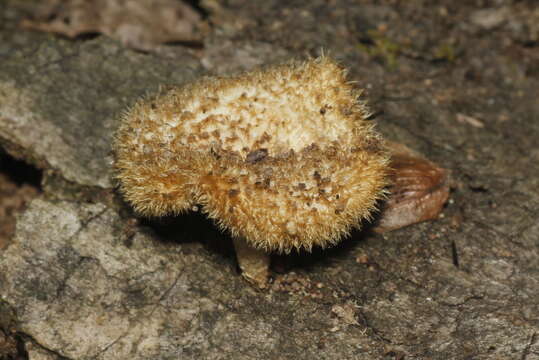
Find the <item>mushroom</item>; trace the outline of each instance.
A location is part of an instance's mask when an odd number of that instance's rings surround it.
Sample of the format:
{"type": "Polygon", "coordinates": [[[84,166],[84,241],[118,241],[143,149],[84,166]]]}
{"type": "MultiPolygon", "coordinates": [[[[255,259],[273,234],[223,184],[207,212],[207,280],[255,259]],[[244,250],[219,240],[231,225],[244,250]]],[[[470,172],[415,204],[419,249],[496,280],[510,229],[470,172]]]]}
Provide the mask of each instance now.
{"type": "Polygon", "coordinates": [[[267,283],[270,252],[288,253],[293,250],[311,250],[314,246],[325,247],[336,244],[355,227],[372,218],[379,202],[386,198],[391,178],[397,178],[390,165],[390,151],[368,118],[368,109],[360,98],[361,92],[346,80],[346,71],[327,56],[302,62],[292,62],[230,77],[210,77],[142,99],[124,113],[115,140],[115,165],[120,192],[141,216],[159,216],[184,213],[197,206],[233,237],[239,265],[245,278],[261,287],[267,283]]]}
{"type": "Polygon", "coordinates": [[[381,233],[398,229],[416,223],[436,218],[449,197],[449,172],[439,167],[419,154],[402,144],[386,141],[386,147],[390,153],[389,176],[391,184],[389,188],[390,195],[382,205],[380,213],[376,220],[376,225],[372,228],[376,232],[381,233]]]}

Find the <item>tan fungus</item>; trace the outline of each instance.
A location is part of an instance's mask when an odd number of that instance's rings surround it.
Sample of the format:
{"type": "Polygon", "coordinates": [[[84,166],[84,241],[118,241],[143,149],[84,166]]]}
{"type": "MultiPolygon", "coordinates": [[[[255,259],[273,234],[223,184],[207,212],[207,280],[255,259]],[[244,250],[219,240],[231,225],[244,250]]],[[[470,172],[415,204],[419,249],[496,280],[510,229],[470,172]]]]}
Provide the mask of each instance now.
{"type": "Polygon", "coordinates": [[[117,178],[123,195],[142,216],[158,216],[183,213],[199,203],[206,214],[235,237],[244,239],[255,248],[286,253],[294,249],[310,249],[314,246],[324,247],[336,243],[354,227],[370,217],[378,201],[384,196],[388,174],[388,154],[380,137],[366,118],[369,112],[359,97],[361,92],[346,80],[345,71],[331,59],[324,57],[257,70],[232,77],[211,77],[143,99],[124,113],[115,141],[117,178]]]}

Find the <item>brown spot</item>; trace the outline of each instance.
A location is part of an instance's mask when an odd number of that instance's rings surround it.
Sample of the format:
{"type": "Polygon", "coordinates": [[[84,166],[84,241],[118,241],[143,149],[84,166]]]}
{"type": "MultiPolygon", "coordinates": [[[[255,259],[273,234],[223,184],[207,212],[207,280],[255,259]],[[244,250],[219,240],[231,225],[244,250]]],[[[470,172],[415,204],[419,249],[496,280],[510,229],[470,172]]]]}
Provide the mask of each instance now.
{"type": "Polygon", "coordinates": [[[272,176],[273,174],[273,169],[271,168],[265,168],[262,173],[265,178],[268,178],[272,176]]]}
{"type": "Polygon", "coordinates": [[[302,150],[305,152],[308,152],[315,151],[319,149],[318,145],[314,143],[311,144],[302,150]]]}
{"type": "Polygon", "coordinates": [[[265,158],[266,158],[268,154],[268,150],[264,148],[263,149],[259,149],[251,152],[247,154],[246,159],[245,161],[250,164],[252,164],[261,161],[265,158]]]}
{"type": "Polygon", "coordinates": [[[237,196],[240,192],[240,190],[236,189],[230,189],[228,192],[229,197],[233,197],[237,196]]]}
{"type": "Polygon", "coordinates": [[[233,137],[228,137],[225,139],[225,143],[233,143],[235,142],[240,138],[236,135],[231,136],[233,137]]]}
{"type": "Polygon", "coordinates": [[[218,138],[220,137],[220,133],[219,130],[215,130],[211,133],[214,137],[218,138]]]}
{"type": "Polygon", "coordinates": [[[324,105],[320,108],[320,111],[319,109],[321,115],[325,115],[328,109],[329,111],[332,107],[329,105],[326,104],[324,105]]]}
{"type": "Polygon", "coordinates": [[[255,187],[265,189],[269,189],[271,181],[271,179],[269,178],[265,178],[261,181],[257,181],[254,183],[255,187]]]}
{"type": "Polygon", "coordinates": [[[351,116],[349,115],[353,114],[353,109],[348,107],[343,107],[339,110],[341,110],[341,114],[345,116],[351,116]]]}
{"type": "Polygon", "coordinates": [[[299,182],[298,187],[300,190],[304,190],[306,189],[306,185],[304,183],[300,183],[299,182]]]}
{"type": "Polygon", "coordinates": [[[341,203],[338,203],[335,209],[335,214],[339,214],[345,210],[345,203],[343,202],[339,202],[341,203]]]}
{"type": "Polygon", "coordinates": [[[217,159],[217,160],[221,158],[221,156],[218,151],[214,150],[216,149],[212,147],[210,150],[211,155],[216,159],[217,159]]]}
{"type": "Polygon", "coordinates": [[[271,140],[271,136],[266,132],[264,132],[261,138],[261,140],[265,142],[271,140]]]}
{"type": "Polygon", "coordinates": [[[154,103],[151,103],[151,109],[155,110],[157,107],[158,106],[154,103]]]}
{"type": "Polygon", "coordinates": [[[362,150],[373,154],[380,154],[383,150],[381,142],[376,138],[370,137],[365,139],[361,145],[362,150]]]}
{"type": "Polygon", "coordinates": [[[313,175],[313,178],[318,181],[322,178],[321,177],[318,171],[315,171],[313,175]]]}
{"type": "Polygon", "coordinates": [[[255,142],[253,146],[256,147],[257,147],[263,144],[269,142],[267,141],[271,140],[271,136],[266,133],[268,132],[264,132],[262,136],[258,139],[255,142]]]}
{"type": "Polygon", "coordinates": [[[182,111],[180,118],[182,122],[186,122],[194,119],[195,118],[195,114],[189,111],[184,111],[183,113],[182,111]]]}
{"type": "Polygon", "coordinates": [[[219,103],[219,98],[215,97],[207,97],[207,102],[211,104],[216,105],[219,103]]]}

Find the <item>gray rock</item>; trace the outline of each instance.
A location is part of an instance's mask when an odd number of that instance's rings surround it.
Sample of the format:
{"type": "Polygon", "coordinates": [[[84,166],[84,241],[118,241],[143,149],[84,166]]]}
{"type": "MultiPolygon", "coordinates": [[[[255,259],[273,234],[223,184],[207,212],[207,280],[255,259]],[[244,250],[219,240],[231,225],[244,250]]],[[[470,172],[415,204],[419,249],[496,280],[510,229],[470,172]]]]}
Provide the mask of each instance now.
{"type": "Polygon", "coordinates": [[[103,39],[78,43],[69,43],[30,33],[24,33],[16,37],[6,38],[3,45],[6,49],[1,61],[0,78],[0,142],[18,156],[31,160],[42,168],[55,173],[68,182],[87,187],[112,188],[110,172],[112,159],[110,145],[120,112],[139,97],[168,84],[180,84],[194,77],[200,70],[200,66],[192,57],[186,56],[174,60],[156,59],[123,49],[118,43],[103,39]]]}
{"type": "MultiPolygon", "coordinates": [[[[132,238],[125,238],[121,231],[122,222],[116,212],[101,204],[85,205],[66,201],[54,203],[37,198],[19,220],[16,238],[0,259],[0,287],[3,301],[11,305],[17,313],[20,331],[31,336],[33,343],[32,358],[43,358],[44,350],[72,359],[164,359],[173,358],[196,359],[246,359],[276,357],[286,351],[294,353],[298,341],[306,352],[303,358],[315,356],[317,341],[325,335],[337,336],[330,312],[312,302],[298,307],[280,295],[258,293],[240,280],[231,267],[218,264],[196,246],[161,242],[139,230],[132,238]]],[[[338,344],[328,344],[332,353],[345,357],[353,356],[356,346],[368,346],[370,340],[357,328],[346,332],[348,336],[361,336],[356,339],[344,339],[338,344]]]]}

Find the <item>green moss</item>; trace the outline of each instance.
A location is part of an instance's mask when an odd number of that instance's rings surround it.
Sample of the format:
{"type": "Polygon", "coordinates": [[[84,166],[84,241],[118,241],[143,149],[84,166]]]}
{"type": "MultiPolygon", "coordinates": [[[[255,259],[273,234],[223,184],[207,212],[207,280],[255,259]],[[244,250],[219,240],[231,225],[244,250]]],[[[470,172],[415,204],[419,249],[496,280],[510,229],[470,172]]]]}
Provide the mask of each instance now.
{"type": "Polygon", "coordinates": [[[452,44],[448,43],[442,43],[435,47],[433,53],[435,59],[440,60],[444,60],[450,62],[454,62],[456,58],[456,50],[454,46],[452,44]]]}
{"type": "Polygon", "coordinates": [[[397,58],[402,53],[403,45],[393,41],[386,36],[385,33],[375,29],[367,30],[367,34],[372,43],[373,44],[358,44],[358,49],[372,57],[381,59],[388,68],[392,70],[398,66],[397,58]]]}

